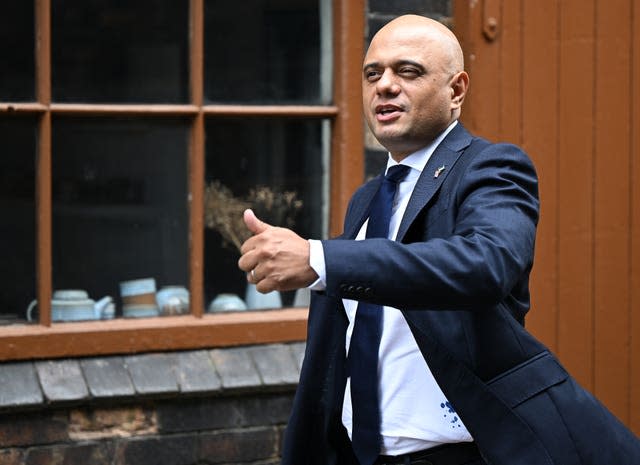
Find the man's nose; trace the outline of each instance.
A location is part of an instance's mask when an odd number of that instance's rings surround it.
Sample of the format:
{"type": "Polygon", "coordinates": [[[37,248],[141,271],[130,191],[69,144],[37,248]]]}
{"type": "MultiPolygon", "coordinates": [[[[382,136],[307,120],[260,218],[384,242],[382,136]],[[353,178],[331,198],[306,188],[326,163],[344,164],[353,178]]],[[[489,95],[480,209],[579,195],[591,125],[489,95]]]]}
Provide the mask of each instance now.
{"type": "Polygon", "coordinates": [[[400,88],[397,82],[397,77],[394,72],[390,69],[386,69],[377,81],[376,86],[377,93],[380,95],[396,95],[400,92],[400,88]]]}

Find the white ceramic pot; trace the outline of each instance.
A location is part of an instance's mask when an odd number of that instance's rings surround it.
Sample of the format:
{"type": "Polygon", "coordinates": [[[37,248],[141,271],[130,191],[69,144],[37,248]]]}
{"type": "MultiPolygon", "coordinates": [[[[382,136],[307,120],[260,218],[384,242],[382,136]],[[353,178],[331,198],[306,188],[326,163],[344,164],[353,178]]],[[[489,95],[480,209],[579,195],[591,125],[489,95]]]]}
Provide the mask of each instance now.
{"type": "MultiPolygon", "coordinates": [[[[86,291],[73,289],[69,290],[58,290],[53,293],[51,304],[51,317],[53,322],[75,321],[79,321],[101,319],[106,319],[113,316],[115,309],[112,298],[109,296],[104,297],[97,302],[89,298],[86,291]]],[[[33,300],[28,307],[26,316],[28,321],[33,321],[33,317],[32,313],[37,304],[37,300],[33,300]]]]}
{"type": "Polygon", "coordinates": [[[189,293],[187,289],[181,286],[163,286],[156,294],[156,302],[161,315],[174,315],[187,314],[189,311],[189,301],[190,303],[189,293]]]}
{"type": "Polygon", "coordinates": [[[208,312],[240,311],[248,309],[245,303],[238,295],[229,293],[222,293],[217,296],[210,304],[208,308],[208,312]]]}

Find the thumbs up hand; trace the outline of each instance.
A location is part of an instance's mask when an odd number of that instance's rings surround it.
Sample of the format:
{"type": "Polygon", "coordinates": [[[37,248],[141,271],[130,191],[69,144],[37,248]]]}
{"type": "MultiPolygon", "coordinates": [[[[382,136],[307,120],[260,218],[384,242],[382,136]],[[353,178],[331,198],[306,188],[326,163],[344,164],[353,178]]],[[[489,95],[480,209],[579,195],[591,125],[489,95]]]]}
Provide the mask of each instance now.
{"type": "Polygon", "coordinates": [[[268,224],[258,219],[255,214],[251,209],[244,210],[243,218],[245,223],[247,227],[254,235],[259,234],[267,230],[271,226],[268,224]]]}
{"type": "Polygon", "coordinates": [[[317,275],[309,264],[309,242],[289,229],[272,226],[257,218],[253,211],[249,209],[244,211],[243,218],[246,226],[254,234],[241,246],[241,256],[238,262],[239,268],[247,273],[247,282],[255,284],[259,292],[266,293],[274,290],[284,291],[307,287],[317,279],[317,275]]]}

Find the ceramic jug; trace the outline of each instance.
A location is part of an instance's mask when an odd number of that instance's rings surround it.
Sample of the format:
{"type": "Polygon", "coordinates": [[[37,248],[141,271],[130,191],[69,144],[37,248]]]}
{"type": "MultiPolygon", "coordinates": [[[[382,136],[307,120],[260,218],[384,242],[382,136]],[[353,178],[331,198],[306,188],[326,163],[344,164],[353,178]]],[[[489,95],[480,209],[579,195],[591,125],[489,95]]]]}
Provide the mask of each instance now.
{"type": "MultiPolygon", "coordinates": [[[[51,303],[51,313],[52,321],[77,321],[114,318],[115,310],[115,306],[113,300],[110,296],[105,296],[97,302],[89,298],[87,292],[83,290],[58,290],[53,293],[53,297],[51,303]]],[[[32,313],[37,304],[37,300],[33,300],[29,305],[26,314],[28,321],[33,321],[32,313]]]]}

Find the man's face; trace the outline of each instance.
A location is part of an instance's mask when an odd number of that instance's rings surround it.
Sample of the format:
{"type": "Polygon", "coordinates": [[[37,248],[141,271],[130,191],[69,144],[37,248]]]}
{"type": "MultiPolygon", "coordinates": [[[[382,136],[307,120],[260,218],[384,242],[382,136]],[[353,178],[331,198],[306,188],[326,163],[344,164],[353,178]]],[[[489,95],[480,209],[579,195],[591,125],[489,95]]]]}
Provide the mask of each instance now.
{"type": "Polygon", "coordinates": [[[427,145],[453,121],[451,80],[453,75],[446,51],[437,39],[421,28],[390,28],[381,30],[374,38],[364,60],[363,73],[363,106],[365,117],[371,130],[380,143],[386,148],[397,161],[427,145]]]}

